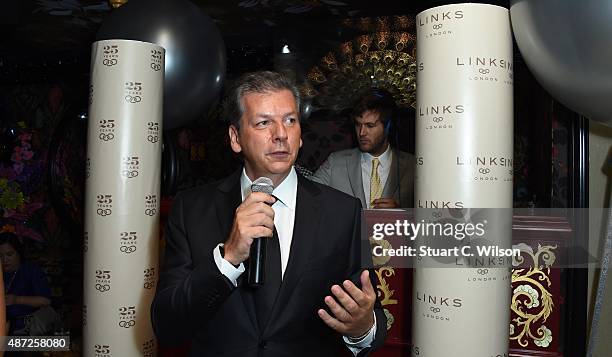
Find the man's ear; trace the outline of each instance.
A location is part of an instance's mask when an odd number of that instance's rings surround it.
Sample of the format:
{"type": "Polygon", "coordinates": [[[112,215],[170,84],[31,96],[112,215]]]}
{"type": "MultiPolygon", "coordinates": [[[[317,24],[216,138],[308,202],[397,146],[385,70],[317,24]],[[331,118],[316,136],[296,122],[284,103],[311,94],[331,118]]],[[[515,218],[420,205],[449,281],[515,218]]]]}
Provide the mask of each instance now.
{"type": "Polygon", "coordinates": [[[303,144],[303,142],[300,136],[300,142],[299,147],[301,148],[303,144]]]}
{"type": "Polygon", "coordinates": [[[230,144],[232,149],[235,153],[239,153],[242,151],[241,146],[239,140],[239,135],[238,131],[239,131],[234,125],[230,125],[228,129],[228,132],[230,140],[230,144]]]}

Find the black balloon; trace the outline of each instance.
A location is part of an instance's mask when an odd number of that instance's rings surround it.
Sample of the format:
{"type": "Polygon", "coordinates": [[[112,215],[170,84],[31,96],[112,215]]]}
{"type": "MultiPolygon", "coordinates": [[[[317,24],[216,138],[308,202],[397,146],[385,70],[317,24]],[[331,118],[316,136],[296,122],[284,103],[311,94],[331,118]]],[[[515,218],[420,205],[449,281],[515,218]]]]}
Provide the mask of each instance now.
{"type": "Polygon", "coordinates": [[[97,34],[97,40],[116,39],[124,39],[144,41],[157,44],[165,48],[164,119],[164,130],[184,126],[203,114],[215,100],[221,89],[225,77],[226,67],[226,58],[225,45],[218,29],[211,19],[192,3],[185,0],[131,0],[106,18],[97,34]]]}

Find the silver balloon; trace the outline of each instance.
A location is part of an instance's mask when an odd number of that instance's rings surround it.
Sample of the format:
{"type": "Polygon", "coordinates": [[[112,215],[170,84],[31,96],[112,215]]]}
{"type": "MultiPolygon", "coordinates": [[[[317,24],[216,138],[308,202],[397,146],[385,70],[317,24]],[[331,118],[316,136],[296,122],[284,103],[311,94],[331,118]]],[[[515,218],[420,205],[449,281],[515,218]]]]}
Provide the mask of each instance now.
{"type": "Polygon", "coordinates": [[[164,94],[164,130],[185,126],[204,114],[216,99],[221,90],[226,70],[226,58],[225,45],[218,29],[213,20],[202,12],[199,7],[186,0],[132,0],[113,12],[104,20],[96,36],[98,40],[107,39],[127,39],[145,41],[155,43],[165,48],[166,52],[165,63],[164,94]]]}
{"type": "Polygon", "coordinates": [[[512,27],[519,49],[529,68],[539,82],[552,96],[571,109],[591,119],[612,125],[612,0],[512,0],[510,7],[512,27]]]}

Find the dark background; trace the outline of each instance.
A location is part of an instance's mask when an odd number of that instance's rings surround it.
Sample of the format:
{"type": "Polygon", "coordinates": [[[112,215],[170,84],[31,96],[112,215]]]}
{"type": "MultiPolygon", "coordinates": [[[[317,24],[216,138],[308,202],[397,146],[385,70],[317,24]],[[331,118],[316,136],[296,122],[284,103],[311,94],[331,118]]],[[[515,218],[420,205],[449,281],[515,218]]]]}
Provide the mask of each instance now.
{"type": "MultiPolygon", "coordinates": [[[[18,217],[2,215],[0,225],[23,233],[29,257],[44,267],[51,282],[55,305],[63,314],[66,328],[78,337],[81,327],[82,273],[82,210],[90,55],[91,44],[100,25],[111,10],[106,0],[20,0],[3,2],[0,18],[0,179],[15,182],[30,205],[26,214],[18,217]],[[22,171],[16,177],[11,154],[17,146],[22,145],[21,134],[29,134],[33,157],[23,163],[22,171]]],[[[290,1],[256,0],[238,1],[216,0],[194,0],[196,4],[215,21],[221,32],[227,49],[227,82],[248,71],[273,68],[283,45],[290,45],[299,81],[330,51],[336,50],[341,43],[373,30],[358,27],[359,19],[403,15],[413,19],[419,11],[450,1],[364,0],[352,1],[298,0],[290,1]]],[[[515,46],[514,62],[515,82],[515,174],[514,203],[516,207],[570,207],[576,198],[571,185],[575,128],[572,124],[577,115],[556,102],[536,83],[515,46]]],[[[164,136],[168,148],[164,154],[164,165],[179,168],[174,186],[164,182],[164,197],[169,200],[175,192],[220,178],[235,169],[240,161],[230,153],[226,137],[226,127],[220,116],[219,106],[214,106],[189,126],[166,132],[164,136]]],[[[306,168],[314,171],[331,151],[353,147],[352,127],[346,112],[319,107],[303,124],[304,146],[298,162],[306,168]]],[[[406,105],[398,112],[398,129],[393,133],[401,149],[414,152],[414,109],[406,105]]],[[[509,1],[485,1],[507,7],[509,1]]]]}

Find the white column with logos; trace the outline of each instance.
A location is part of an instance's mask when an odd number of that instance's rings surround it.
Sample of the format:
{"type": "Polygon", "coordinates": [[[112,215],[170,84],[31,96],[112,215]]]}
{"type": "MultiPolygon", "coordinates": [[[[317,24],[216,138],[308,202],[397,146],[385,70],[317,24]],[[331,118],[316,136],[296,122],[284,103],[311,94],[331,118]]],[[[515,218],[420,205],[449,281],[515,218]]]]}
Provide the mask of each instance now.
{"type": "MultiPolygon", "coordinates": [[[[513,52],[509,10],[503,7],[481,4],[454,4],[432,8],[418,14],[416,19],[417,35],[417,65],[416,151],[417,161],[415,199],[417,217],[434,222],[442,220],[455,224],[463,222],[483,223],[485,234],[478,242],[474,235],[456,243],[474,247],[484,243],[501,248],[511,248],[511,224],[513,161],[513,52]],[[496,210],[477,210],[484,208],[496,210]]],[[[412,355],[417,356],[464,356],[483,357],[508,355],[511,275],[512,258],[488,259],[471,258],[460,253],[457,257],[438,258],[421,257],[416,262],[413,291],[413,338],[412,355]]],[[[419,243],[434,246],[441,245],[434,237],[423,237],[419,243]]]]}
{"type": "Polygon", "coordinates": [[[103,40],[92,44],[92,59],[88,137],[85,210],[84,281],[83,325],[84,329],[83,356],[156,356],[157,348],[149,311],[158,277],[159,215],[164,68],[164,49],[156,44],[127,40],[103,40]]]}

